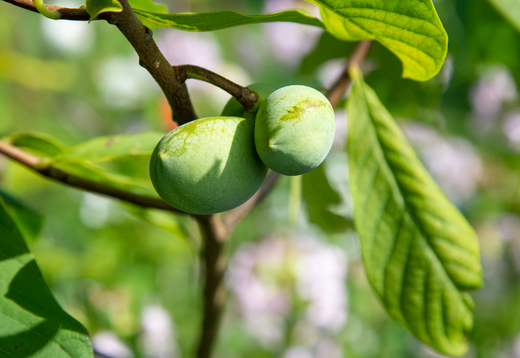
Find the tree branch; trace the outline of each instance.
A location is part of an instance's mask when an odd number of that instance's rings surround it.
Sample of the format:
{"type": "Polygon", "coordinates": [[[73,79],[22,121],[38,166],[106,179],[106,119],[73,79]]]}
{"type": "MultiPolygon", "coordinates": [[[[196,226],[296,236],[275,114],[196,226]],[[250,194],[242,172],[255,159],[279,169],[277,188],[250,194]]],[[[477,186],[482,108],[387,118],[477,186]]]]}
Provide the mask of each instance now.
{"type": "MultiPolygon", "coordinates": [[[[118,13],[113,12],[100,14],[97,19],[105,19],[110,23],[117,26],[133,47],[138,55],[140,65],[146,69],[159,85],[165,95],[172,110],[172,119],[180,125],[191,121],[197,118],[191,102],[185,82],[181,80],[180,75],[176,69],[170,65],[159,49],[153,38],[153,32],[142,24],[133,11],[127,0],[119,0],[124,10],[118,13]]],[[[60,19],[75,20],[89,20],[90,17],[86,10],[82,8],[77,9],[65,8],[49,5],[44,5],[50,10],[54,10],[60,12],[60,19]]],[[[34,12],[38,11],[31,0],[2,0],[14,5],[34,12]]]]}
{"type": "Polygon", "coordinates": [[[0,141],[0,153],[24,165],[30,169],[46,177],[63,183],[69,186],[95,193],[104,195],[128,202],[137,205],[148,208],[154,208],[174,212],[180,214],[187,214],[171,206],[161,199],[142,195],[139,195],[110,186],[110,185],[98,183],[66,172],[58,168],[46,164],[46,162],[35,156],[3,141],[0,141]]]}
{"type": "Polygon", "coordinates": [[[160,86],[166,97],[172,110],[172,118],[180,125],[189,122],[197,118],[190,99],[186,85],[181,79],[177,70],[169,64],[159,49],[153,38],[153,32],[142,24],[133,11],[127,0],[119,0],[123,8],[122,13],[108,13],[108,22],[117,26],[133,47],[138,55],[140,65],[148,71],[160,86]]]}
{"type": "Polygon", "coordinates": [[[368,40],[363,41],[359,42],[350,58],[344,71],[329,91],[327,97],[333,106],[334,108],[340,102],[346,91],[350,83],[349,69],[353,66],[360,66],[363,62],[370,48],[372,41],[368,40]]]}
{"type": "Polygon", "coordinates": [[[226,263],[226,261],[223,251],[224,242],[229,238],[229,231],[218,215],[212,215],[208,216],[198,216],[197,221],[200,227],[204,241],[203,255],[205,264],[205,275],[202,331],[199,340],[197,354],[197,358],[210,358],[214,343],[217,335],[225,299],[225,289],[223,285],[223,280],[226,263]]]}
{"type": "MultiPolygon", "coordinates": [[[[90,16],[84,8],[69,8],[56,6],[45,4],[45,7],[50,10],[58,11],[60,15],[60,19],[68,20],[87,21],[90,19],[90,16]]],[[[25,9],[34,12],[39,13],[34,4],[32,0],[2,0],[11,4],[25,9]]],[[[102,13],[104,14],[100,14],[96,20],[107,19],[106,13],[102,13]]]]}
{"type": "Polygon", "coordinates": [[[196,79],[210,83],[224,90],[236,98],[239,103],[247,110],[249,110],[253,108],[258,99],[258,95],[254,92],[245,87],[239,85],[216,73],[198,66],[190,65],[178,65],[180,66],[175,66],[179,72],[181,80],[185,81],[187,79],[196,79]]]}

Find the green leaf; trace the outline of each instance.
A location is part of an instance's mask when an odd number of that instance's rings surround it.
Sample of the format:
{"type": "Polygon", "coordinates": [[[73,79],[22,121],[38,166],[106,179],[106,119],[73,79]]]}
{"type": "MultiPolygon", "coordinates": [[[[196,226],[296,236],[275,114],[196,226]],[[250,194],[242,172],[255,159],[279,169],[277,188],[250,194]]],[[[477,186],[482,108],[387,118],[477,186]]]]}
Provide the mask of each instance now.
{"type": "Polygon", "coordinates": [[[67,146],[54,138],[48,135],[42,133],[30,132],[22,132],[13,134],[6,138],[7,141],[13,145],[27,149],[31,152],[43,156],[54,156],[59,154],[66,150],[67,146]]]}
{"type": "Polygon", "coordinates": [[[156,3],[151,0],[129,0],[129,2],[131,6],[134,10],[137,9],[148,11],[156,13],[167,13],[168,9],[166,5],[162,3],[156,3]]]}
{"type": "Polygon", "coordinates": [[[260,15],[247,15],[227,10],[213,12],[197,13],[159,14],[135,9],[135,13],[146,26],[151,27],[167,27],[187,31],[211,31],[223,29],[236,26],[272,22],[292,22],[325,28],[320,20],[301,10],[289,10],[276,13],[260,15]]]}
{"type": "Polygon", "coordinates": [[[152,186],[151,182],[146,180],[111,172],[104,168],[92,164],[84,163],[81,164],[75,163],[69,164],[57,164],[51,166],[70,174],[74,175],[83,179],[92,181],[99,184],[108,185],[121,190],[128,191],[135,194],[158,198],[158,196],[152,186]]]}
{"type": "Polygon", "coordinates": [[[350,177],[355,209],[355,223],[361,242],[363,258],[369,281],[383,302],[390,316],[402,324],[421,340],[442,353],[456,356],[461,355],[469,348],[466,337],[473,325],[472,304],[471,297],[465,292],[482,286],[482,274],[479,259],[479,245],[475,232],[455,206],[449,202],[425,169],[391,116],[379,101],[374,91],[366,85],[357,68],[354,74],[356,78],[352,93],[348,101],[350,177]]]}
{"type": "Polygon", "coordinates": [[[44,220],[42,215],[41,215],[12,196],[0,190],[0,199],[2,199],[10,211],[13,218],[24,237],[34,241],[38,237],[43,225],[44,220]]]}
{"type": "Polygon", "coordinates": [[[60,163],[83,162],[88,161],[95,162],[121,160],[149,159],[156,145],[164,135],[164,133],[154,132],[145,132],[141,133],[104,137],[98,137],[75,146],[70,147],[54,157],[53,162],[60,163]]]}
{"type": "Polygon", "coordinates": [[[122,12],[123,10],[122,6],[118,0],[86,0],[86,9],[90,16],[89,22],[93,20],[102,13],[109,12],[122,12]]]}
{"type": "Polygon", "coordinates": [[[502,15],[505,18],[520,32],[520,3],[516,0],[488,0],[502,15]]]}
{"type": "Polygon", "coordinates": [[[343,232],[352,227],[351,223],[348,219],[333,212],[333,208],[341,203],[341,198],[331,186],[324,170],[324,164],[321,164],[319,167],[308,173],[303,176],[303,197],[306,204],[309,217],[309,221],[319,226],[327,233],[336,233],[343,232]]]}
{"type": "MultiPolygon", "coordinates": [[[[107,147],[101,149],[99,145],[107,142],[107,138],[94,139],[85,143],[84,148],[81,144],[74,147],[68,147],[49,136],[38,133],[22,133],[11,135],[8,139],[13,145],[17,145],[42,157],[47,157],[51,159],[50,163],[46,163],[49,167],[58,169],[86,180],[89,180],[99,184],[109,185],[118,189],[131,192],[135,194],[158,198],[158,196],[152,186],[150,180],[145,180],[138,178],[113,172],[107,168],[101,167],[87,160],[67,162],[54,161],[54,155],[59,158],[69,152],[71,148],[79,148],[77,152],[73,150],[69,153],[85,153],[93,158],[102,160],[117,159],[129,157],[134,157],[130,151],[126,156],[121,149],[125,148],[131,151],[136,145],[136,141],[131,142],[130,138],[137,139],[139,135],[119,136],[115,148],[107,147]],[[97,146],[98,150],[94,150],[97,146]]],[[[142,147],[151,146],[151,139],[160,134],[147,133],[141,138],[147,141],[142,147]]]]}
{"type": "Polygon", "coordinates": [[[85,328],[78,322],[62,310],[45,283],[40,271],[32,255],[29,251],[18,228],[6,209],[4,202],[0,198],[0,356],[5,357],[25,357],[82,358],[93,357],[92,348],[85,328]]]}
{"type": "Polygon", "coordinates": [[[421,81],[429,80],[439,72],[447,54],[448,37],[436,12],[431,0],[388,1],[378,0],[307,0],[320,6],[322,18],[328,31],[340,39],[351,41],[356,41],[369,39],[378,41],[387,47],[400,58],[403,64],[403,77],[421,81]]]}

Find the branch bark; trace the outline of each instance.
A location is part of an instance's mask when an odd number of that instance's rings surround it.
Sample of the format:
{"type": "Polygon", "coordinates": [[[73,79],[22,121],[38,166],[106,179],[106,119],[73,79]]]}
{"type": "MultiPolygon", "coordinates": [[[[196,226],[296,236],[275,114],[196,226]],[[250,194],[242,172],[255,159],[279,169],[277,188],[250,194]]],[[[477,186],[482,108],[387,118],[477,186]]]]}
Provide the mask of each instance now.
{"type": "Polygon", "coordinates": [[[123,8],[122,13],[108,13],[108,22],[115,25],[127,39],[133,47],[138,55],[140,65],[148,71],[160,86],[166,97],[172,110],[172,118],[180,125],[189,122],[197,118],[190,99],[186,84],[182,80],[178,71],[168,63],[164,56],[159,49],[153,38],[153,32],[142,24],[133,11],[127,0],[119,0],[123,8]]]}
{"type": "MultiPolygon", "coordinates": [[[[68,20],[83,21],[88,21],[90,17],[85,8],[71,8],[56,6],[45,4],[45,7],[51,10],[60,12],[60,19],[68,20]]],[[[25,9],[34,12],[39,13],[34,4],[32,0],[2,0],[11,4],[25,9]]],[[[108,15],[104,13],[100,14],[96,20],[106,20],[108,15]]]]}
{"type": "Polygon", "coordinates": [[[253,108],[258,99],[258,95],[254,92],[245,87],[239,85],[218,74],[204,68],[192,65],[181,65],[175,66],[180,74],[181,80],[185,81],[187,79],[196,79],[210,83],[224,90],[236,98],[239,103],[243,106],[245,110],[249,110],[253,108]]]}
{"type": "Polygon", "coordinates": [[[349,59],[346,67],[344,71],[331,88],[328,93],[327,97],[333,106],[336,107],[341,100],[345,93],[350,83],[350,79],[349,72],[350,68],[354,66],[360,66],[363,62],[371,46],[372,42],[371,40],[365,40],[358,43],[352,55],[349,59]]]}
{"type": "Polygon", "coordinates": [[[28,168],[46,177],[76,188],[99,194],[105,195],[111,197],[137,205],[148,208],[154,208],[173,212],[179,214],[187,214],[171,206],[161,199],[147,196],[139,195],[104,184],[99,183],[74,175],[48,164],[37,157],[5,142],[0,141],[0,153],[22,164],[28,168]]]}
{"type": "Polygon", "coordinates": [[[197,353],[197,358],[210,358],[216,338],[222,314],[225,297],[225,289],[223,285],[223,280],[226,263],[224,252],[223,254],[224,243],[228,238],[230,233],[227,226],[223,223],[218,215],[211,215],[209,216],[198,216],[197,218],[204,240],[203,254],[205,265],[205,279],[203,301],[203,316],[202,329],[199,341],[197,353]]]}

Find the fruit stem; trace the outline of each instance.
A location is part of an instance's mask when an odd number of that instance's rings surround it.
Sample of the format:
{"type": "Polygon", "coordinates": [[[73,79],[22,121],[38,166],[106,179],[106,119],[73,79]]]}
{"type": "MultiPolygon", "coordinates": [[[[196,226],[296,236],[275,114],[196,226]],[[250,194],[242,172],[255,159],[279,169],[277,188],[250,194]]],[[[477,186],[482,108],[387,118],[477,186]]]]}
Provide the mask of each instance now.
{"type": "Polygon", "coordinates": [[[245,87],[239,85],[216,73],[201,67],[192,65],[180,65],[174,67],[178,72],[181,80],[194,79],[200,80],[214,85],[224,90],[236,98],[239,103],[243,106],[246,111],[253,108],[258,99],[258,94],[245,87]]]}
{"type": "Polygon", "coordinates": [[[61,18],[59,11],[55,10],[51,10],[47,8],[43,2],[43,0],[33,0],[33,2],[37,10],[44,16],[48,18],[56,20],[61,18]]]}

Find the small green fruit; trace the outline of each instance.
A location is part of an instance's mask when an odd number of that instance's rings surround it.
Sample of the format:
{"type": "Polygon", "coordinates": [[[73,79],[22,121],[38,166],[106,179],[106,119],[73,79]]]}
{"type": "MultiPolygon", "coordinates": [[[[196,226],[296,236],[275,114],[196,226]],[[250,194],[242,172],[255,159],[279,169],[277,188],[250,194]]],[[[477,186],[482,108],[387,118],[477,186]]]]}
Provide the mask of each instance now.
{"type": "Polygon", "coordinates": [[[166,134],[153,151],[150,166],[150,176],[153,184],[160,197],[177,209],[193,214],[211,214],[232,209],[247,201],[258,189],[266,176],[267,168],[259,158],[254,146],[254,118],[218,117],[210,117],[196,120],[183,125],[166,134]]]}
{"type": "Polygon", "coordinates": [[[244,107],[239,103],[235,97],[232,97],[227,103],[222,112],[222,116],[243,117],[245,113],[256,114],[258,110],[263,102],[270,94],[276,90],[276,88],[272,86],[265,84],[253,84],[247,87],[247,88],[255,92],[260,96],[254,107],[250,111],[245,112],[244,107]]]}
{"type": "Polygon", "coordinates": [[[335,118],[334,111],[330,103],[324,95],[315,89],[305,86],[295,85],[281,88],[269,95],[259,109],[256,117],[255,132],[255,143],[257,152],[264,163],[275,172],[286,175],[299,175],[309,172],[321,164],[331,149],[335,131],[335,118]]]}

